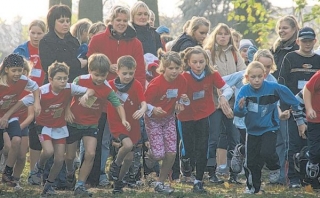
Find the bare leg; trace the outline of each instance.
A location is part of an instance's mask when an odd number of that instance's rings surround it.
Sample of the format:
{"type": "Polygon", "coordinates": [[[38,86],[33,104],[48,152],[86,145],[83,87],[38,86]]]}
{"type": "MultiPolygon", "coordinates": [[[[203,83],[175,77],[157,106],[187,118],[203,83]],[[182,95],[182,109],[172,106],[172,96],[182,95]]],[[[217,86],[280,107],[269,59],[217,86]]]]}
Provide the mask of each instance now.
{"type": "Polygon", "coordinates": [[[80,169],[78,181],[83,181],[84,183],[87,179],[88,175],[89,175],[92,168],[95,157],[96,146],[97,144],[97,140],[95,137],[85,136],[81,139],[83,139],[85,150],[85,154],[83,163],[80,169]]]}
{"type": "Polygon", "coordinates": [[[63,165],[64,159],[65,148],[65,144],[55,144],[53,145],[54,149],[54,162],[50,170],[50,172],[48,178],[48,179],[50,182],[54,182],[61,169],[63,165]]]}
{"type": "Polygon", "coordinates": [[[28,150],[29,137],[27,136],[23,136],[21,139],[21,144],[19,154],[13,170],[13,177],[16,178],[20,178],[21,175],[25,166],[26,158],[26,154],[28,150]]]}
{"type": "Polygon", "coordinates": [[[175,159],[176,153],[165,153],[165,156],[163,160],[162,161],[161,170],[160,168],[160,173],[158,181],[164,183],[164,182],[167,178],[169,173],[171,170],[175,159]]]}
{"type": "Polygon", "coordinates": [[[66,144],[66,150],[65,161],[68,174],[69,173],[73,172],[74,170],[74,168],[73,163],[76,156],[77,147],[78,143],[78,141],[73,142],[75,143],[70,144],[66,144]]]}
{"type": "Polygon", "coordinates": [[[123,180],[124,177],[129,170],[130,166],[132,165],[133,159],[133,155],[134,151],[133,153],[132,151],[128,153],[125,157],[120,170],[119,176],[119,180],[123,180]]]}

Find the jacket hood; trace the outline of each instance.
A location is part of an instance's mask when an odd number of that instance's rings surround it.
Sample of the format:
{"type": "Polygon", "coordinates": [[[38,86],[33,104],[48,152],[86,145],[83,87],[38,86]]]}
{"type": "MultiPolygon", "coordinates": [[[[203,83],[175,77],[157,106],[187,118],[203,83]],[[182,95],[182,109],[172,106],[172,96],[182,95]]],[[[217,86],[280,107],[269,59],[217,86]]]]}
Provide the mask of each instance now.
{"type": "Polygon", "coordinates": [[[115,39],[120,40],[129,40],[135,38],[136,38],[137,35],[135,30],[132,26],[128,25],[126,30],[125,31],[122,35],[118,35],[114,30],[112,25],[110,24],[106,30],[107,35],[111,36],[112,37],[115,39]]]}
{"type": "Polygon", "coordinates": [[[178,39],[173,46],[171,50],[174,51],[179,52],[181,48],[182,45],[186,42],[191,42],[195,45],[194,46],[198,45],[197,41],[193,39],[194,38],[190,36],[185,33],[183,33],[178,39]]]}

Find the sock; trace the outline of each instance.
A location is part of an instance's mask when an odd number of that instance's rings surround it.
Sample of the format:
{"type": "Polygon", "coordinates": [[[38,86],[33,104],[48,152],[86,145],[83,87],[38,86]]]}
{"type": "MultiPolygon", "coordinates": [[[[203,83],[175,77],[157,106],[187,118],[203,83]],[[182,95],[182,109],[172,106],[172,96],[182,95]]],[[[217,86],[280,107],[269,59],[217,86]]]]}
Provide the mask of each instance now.
{"type": "Polygon", "coordinates": [[[85,184],[85,182],[83,181],[78,181],[75,186],[75,189],[80,186],[84,186],[85,184]]]}
{"type": "Polygon", "coordinates": [[[5,174],[11,176],[13,172],[13,167],[10,167],[6,165],[4,172],[5,174]]]}
{"type": "Polygon", "coordinates": [[[194,182],[194,184],[198,184],[197,183],[202,181],[195,179],[194,182]]]}

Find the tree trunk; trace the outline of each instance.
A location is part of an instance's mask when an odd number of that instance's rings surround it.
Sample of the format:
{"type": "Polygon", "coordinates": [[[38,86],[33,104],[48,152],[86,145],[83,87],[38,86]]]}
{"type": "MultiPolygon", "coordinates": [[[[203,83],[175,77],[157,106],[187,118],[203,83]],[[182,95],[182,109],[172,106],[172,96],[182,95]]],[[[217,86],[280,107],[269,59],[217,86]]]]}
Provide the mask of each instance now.
{"type": "Polygon", "coordinates": [[[70,8],[71,11],[72,9],[72,0],[49,0],[49,10],[52,6],[61,4],[66,5],[70,8]]]}
{"type": "Polygon", "coordinates": [[[94,23],[98,21],[102,21],[103,19],[103,5],[102,0],[80,0],[79,2],[79,6],[78,19],[87,18],[91,20],[94,23]]]}
{"type": "Polygon", "coordinates": [[[159,17],[158,4],[158,0],[141,0],[144,2],[148,5],[149,9],[153,11],[155,14],[155,27],[158,27],[159,25],[159,17]]]}

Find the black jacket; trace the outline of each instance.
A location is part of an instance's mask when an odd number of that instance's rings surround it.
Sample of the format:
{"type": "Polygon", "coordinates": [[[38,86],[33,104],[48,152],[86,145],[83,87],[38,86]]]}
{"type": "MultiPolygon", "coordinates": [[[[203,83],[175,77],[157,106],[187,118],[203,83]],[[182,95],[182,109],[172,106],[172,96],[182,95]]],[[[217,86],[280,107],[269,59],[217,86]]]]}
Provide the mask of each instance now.
{"type": "Polygon", "coordinates": [[[189,47],[193,47],[199,45],[197,41],[190,36],[185,33],[183,33],[175,42],[172,48],[171,47],[171,51],[180,52],[184,50],[189,47]]]}
{"type": "Polygon", "coordinates": [[[142,44],[144,52],[144,54],[149,53],[153,54],[153,55],[157,56],[157,50],[162,47],[160,36],[155,30],[155,28],[151,27],[147,24],[146,26],[139,26],[135,24],[133,24],[133,28],[134,27],[136,31],[137,37],[140,41],[142,44]]]}
{"type": "MultiPolygon", "coordinates": [[[[77,57],[77,53],[80,45],[77,39],[68,32],[65,36],[63,40],[59,38],[54,31],[50,31],[42,38],[39,44],[39,54],[41,62],[42,67],[47,75],[48,68],[52,63],[56,61],[60,62],[64,62],[70,67],[69,74],[69,82],[72,82],[77,76],[82,75],[81,64],[77,57]]],[[[48,82],[48,78],[46,75],[45,82],[46,83],[48,82]]]]}

